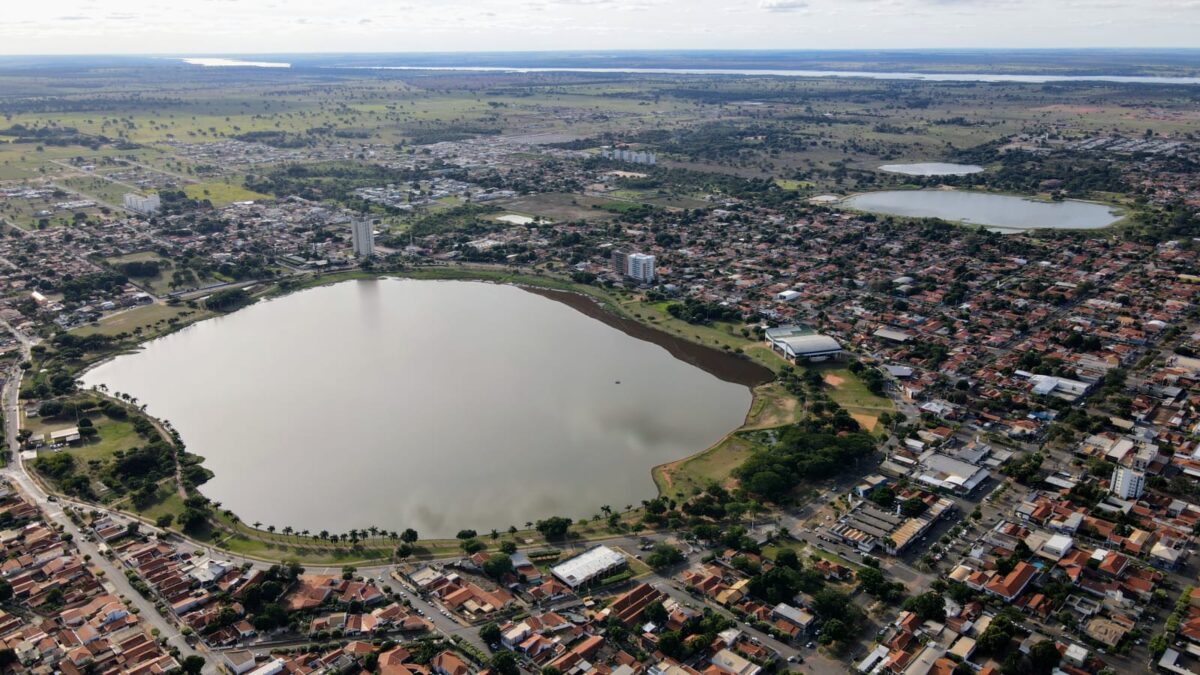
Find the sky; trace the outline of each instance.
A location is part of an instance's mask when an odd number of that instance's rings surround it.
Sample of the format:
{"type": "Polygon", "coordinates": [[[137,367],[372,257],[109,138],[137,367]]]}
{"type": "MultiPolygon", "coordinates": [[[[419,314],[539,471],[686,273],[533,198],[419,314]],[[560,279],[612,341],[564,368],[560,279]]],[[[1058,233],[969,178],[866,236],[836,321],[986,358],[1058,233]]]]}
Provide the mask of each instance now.
{"type": "Polygon", "coordinates": [[[1200,47],[1200,0],[43,0],[36,2],[6,1],[0,27],[0,54],[233,54],[329,52],[480,51],[525,51],[591,49],[788,49],[1100,47],[1200,47]]]}

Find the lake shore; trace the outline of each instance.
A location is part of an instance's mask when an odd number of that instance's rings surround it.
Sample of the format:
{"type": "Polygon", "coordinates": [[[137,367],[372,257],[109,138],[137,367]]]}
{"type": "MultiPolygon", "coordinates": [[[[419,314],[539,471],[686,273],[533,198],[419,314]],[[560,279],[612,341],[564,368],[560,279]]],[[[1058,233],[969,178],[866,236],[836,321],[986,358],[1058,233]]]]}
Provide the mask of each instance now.
{"type": "MultiPolygon", "coordinates": [[[[256,299],[267,299],[311,288],[336,284],[355,279],[397,278],[402,279],[454,279],[508,284],[559,302],[638,339],[663,347],[675,358],[723,380],[743,385],[752,390],[751,404],[746,416],[748,422],[751,411],[761,407],[760,387],[774,378],[772,369],[749,357],[714,348],[667,332],[647,321],[635,318],[627,312],[606,292],[553,277],[525,274],[513,274],[505,269],[474,267],[456,268],[419,268],[381,273],[354,271],[305,280],[295,287],[281,288],[273,284],[256,294],[256,299]]],[[[269,560],[300,557],[311,562],[345,561],[351,555],[349,551],[332,556],[324,552],[311,557],[299,554],[301,548],[282,545],[277,534],[251,528],[235,518],[218,517],[217,521],[224,532],[224,544],[217,540],[206,542],[234,553],[269,560]]],[[[648,468],[654,478],[660,468],[702,455],[721,445],[734,434],[744,429],[745,425],[732,430],[714,445],[668,463],[648,468]]],[[[448,547],[449,541],[431,540],[426,548],[432,554],[448,547]]],[[[157,339],[197,323],[191,322],[150,338],[157,339]]],[[[87,371],[113,358],[115,354],[88,365],[87,371]]],[[[636,509],[627,516],[636,521],[636,509]]],[[[583,536],[594,537],[601,533],[591,532],[583,536]]],[[[363,560],[378,560],[372,556],[363,560]]]]}

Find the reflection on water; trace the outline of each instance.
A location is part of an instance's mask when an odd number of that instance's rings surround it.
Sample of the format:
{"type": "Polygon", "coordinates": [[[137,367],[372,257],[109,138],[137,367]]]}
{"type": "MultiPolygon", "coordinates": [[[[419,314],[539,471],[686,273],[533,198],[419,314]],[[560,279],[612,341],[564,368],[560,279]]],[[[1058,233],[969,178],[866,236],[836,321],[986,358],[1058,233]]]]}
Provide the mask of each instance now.
{"type": "Polygon", "coordinates": [[[85,381],[137,396],[157,416],[170,420],[216,475],[201,491],[250,522],[335,532],[364,527],[415,528],[425,535],[452,535],[461,528],[501,529],[551,515],[590,516],[606,504],[618,508],[655,495],[649,468],[704,449],[741,423],[751,402],[749,390],[672,357],[663,347],[630,336],[566,305],[514,287],[470,282],[383,280],[346,283],[305,291],[198,324],[151,343],[139,353],[119,357],[85,374],[85,381]]]}

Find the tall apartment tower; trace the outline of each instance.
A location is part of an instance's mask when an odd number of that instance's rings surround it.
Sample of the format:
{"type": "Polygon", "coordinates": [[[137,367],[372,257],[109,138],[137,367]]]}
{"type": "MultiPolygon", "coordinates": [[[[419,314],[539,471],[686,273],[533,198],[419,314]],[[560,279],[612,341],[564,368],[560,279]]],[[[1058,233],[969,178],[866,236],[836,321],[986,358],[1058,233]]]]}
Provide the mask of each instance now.
{"type": "Polygon", "coordinates": [[[356,219],[351,222],[351,235],[354,254],[359,257],[368,257],[372,256],[374,252],[373,232],[370,219],[356,219]]]}
{"type": "Polygon", "coordinates": [[[625,275],[628,273],[628,262],[629,254],[625,251],[618,249],[612,251],[611,258],[612,270],[618,274],[625,275]]]}
{"type": "Polygon", "coordinates": [[[1116,496],[1125,500],[1136,500],[1143,494],[1146,480],[1144,473],[1124,466],[1117,466],[1114,470],[1110,484],[1110,491],[1116,496]]]}
{"type": "Polygon", "coordinates": [[[153,194],[146,196],[133,193],[126,193],[123,198],[123,203],[125,208],[142,215],[152,215],[158,212],[161,208],[161,197],[157,194],[153,194]]]}
{"type": "Polygon", "coordinates": [[[655,278],[656,257],[651,255],[636,253],[628,256],[627,270],[626,274],[630,277],[646,284],[653,282],[655,278]]]}

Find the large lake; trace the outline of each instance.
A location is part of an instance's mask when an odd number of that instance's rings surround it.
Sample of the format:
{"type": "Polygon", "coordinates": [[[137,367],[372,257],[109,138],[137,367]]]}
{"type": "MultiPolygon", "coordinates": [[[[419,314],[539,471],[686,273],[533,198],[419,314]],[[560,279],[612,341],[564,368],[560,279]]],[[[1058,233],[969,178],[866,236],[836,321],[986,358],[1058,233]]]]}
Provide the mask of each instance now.
{"type": "Polygon", "coordinates": [[[137,396],[151,414],[170,421],[216,475],[201,491],[252,523],[338,532],[371,526],[397,530],[413,526],[424,536],[451,536],[462,528],[501,529],[554,515],[589,517],[606,504],[618,509],[656,495],[650,467],[703,450],[742,423],[751,401],[750,390],[679,360],[661,346],[631,336],[564,303],[516,287],[473,282],[386,279],[345,283],[299,292],[191,326],[88,371],[83,380],[137,396]]]}
{"type": "Polygon", "coordinates": [[[891,164],[879,166],[880,170],[885,172],[927,177],[947,175],[959,176],[983,172],[984,168],[980,166],[937,162],[927,162],[923,163],[891,164]]]}
{"type": "Polygon", "coordinates": [[[1077,201],[1048,202],[1036,201],[1013,196],[950,190],[903,190],[866,193],[849,198],[843,203],[848,207],[864,211],[907,217],[926,217],[986,226],[998,230],[1014,232],[1035,229],[1096,229],[1106,227],[1121,219],[1120,213],[1104,205],[1077,201]]]}

